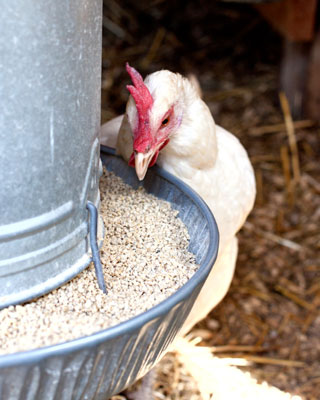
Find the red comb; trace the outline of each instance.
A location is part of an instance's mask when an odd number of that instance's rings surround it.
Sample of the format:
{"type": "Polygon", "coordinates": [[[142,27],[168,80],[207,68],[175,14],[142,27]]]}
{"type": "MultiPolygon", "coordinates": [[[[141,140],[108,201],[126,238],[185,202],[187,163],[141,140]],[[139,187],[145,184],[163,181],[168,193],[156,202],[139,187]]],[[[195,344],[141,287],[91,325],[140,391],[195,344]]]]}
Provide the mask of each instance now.
{"type": "Polygon", "coordinates": [[[138,114],[138,126],[134,133],[134,146],[135,150],[143,152],[145,147],[152,141],[152,137],[150,137],[149,116],[149,111],[153,104],[153,99],[147,87],[144,83],[142,76],[132,67],[126,62],[126,69],[131,78],[133,85],[127,85],[128,90],[132,96],[135,102],[138,114]]]}
{"type": "Polygon", "coordinates": [[[148,89],[144,83],[142,76],[132,67],[126,62],[126,69],[131,78],[132,82],[133,82],[134,86],[130,85],[127,85],[127,88],[134,99],[136,104],[137,109],[139,114],[146,114],[147,110],[151,107],[153,103],[153,99],[148,89]]]}

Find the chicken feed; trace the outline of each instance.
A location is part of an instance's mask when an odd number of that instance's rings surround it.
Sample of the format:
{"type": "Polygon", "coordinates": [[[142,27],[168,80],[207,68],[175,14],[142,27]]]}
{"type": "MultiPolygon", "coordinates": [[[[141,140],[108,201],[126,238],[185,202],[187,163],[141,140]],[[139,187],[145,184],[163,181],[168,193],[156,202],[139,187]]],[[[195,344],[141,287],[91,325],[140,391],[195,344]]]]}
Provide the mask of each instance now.
{"type": "Polygon", "coordinates": [[[177,216],[178,212],[172,209],[169,203],[146,193],[143,188],[133,189],[112,173],[105,170],[100,182],[101,202],[101,212],[106,229],[104,243],[100,253],[108,294],[104,294],[98,289],[93,264],[67,284],[36,300],[24,305],[11,306],[0,311],[0,350],[2,354],[28,350],[67,341],[105,329],[140,314],[167,298],[188,281],[198,268],[193,255],[188,251],[189,237],[186,227],[177,216]]]}

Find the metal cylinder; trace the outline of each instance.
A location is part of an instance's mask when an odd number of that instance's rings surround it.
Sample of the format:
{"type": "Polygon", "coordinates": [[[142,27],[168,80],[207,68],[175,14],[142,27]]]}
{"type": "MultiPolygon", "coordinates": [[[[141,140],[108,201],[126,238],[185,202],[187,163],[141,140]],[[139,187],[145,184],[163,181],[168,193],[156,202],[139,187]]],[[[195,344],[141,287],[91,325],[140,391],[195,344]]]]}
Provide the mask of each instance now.
{"type": "Polygon", "coordinates": [[[0,17],[0,188],[0,308],[12,304],[20,303],[45,293],[69,280],[87,266],[90,261],[88,238],[88,217],[86,207],[87,200],[99,205],[99,194],[98,187],[100,168],[98,135],[100,122],[101,42],[102,0],[56,0],[47,2],[36,0],[13,0],[2,2],[0,17]]]}

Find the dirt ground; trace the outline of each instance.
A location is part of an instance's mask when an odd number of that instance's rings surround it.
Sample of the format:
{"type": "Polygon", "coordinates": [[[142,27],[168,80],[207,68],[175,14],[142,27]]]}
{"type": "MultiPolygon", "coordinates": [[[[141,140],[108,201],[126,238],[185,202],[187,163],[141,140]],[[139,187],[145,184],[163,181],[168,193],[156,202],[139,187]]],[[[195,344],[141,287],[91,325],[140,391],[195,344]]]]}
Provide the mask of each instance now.
{"type": "MultiPolygon", "coordinates": [[[[102,122],[123,112],[128,94],[125,85],[129,82],[124,66],[127,60],[144,75],[164,67],[183,74],[195,73],[199,79],[205,100],[209,106],[216,122],[232,132],[239,138],[247,150],[255,170],[258,190],[255,207],[239,235],[239,254],[235,276],[228,294],[220,305],[204,320],[194,328],[192,335],[200,339],[199,346],[214,347],[214,356],[242,358],[251,362],[250,366],[242,367],[258,379],[292,394],[300,395],[304,400],[320,399],[320,259],[320,129],[312,120],[292,121],[283,96],[279,95],[278,76],[282,50],[282,40],[250,5],[213,2],[198,0],[191,2],[157,0],[149,2],[107,0],[104,9],[104,33],[102,95],[102,122]]],[[[156,381],[156,391],[165,399],[200,399],[196,386],[192,384],[172,352],[160,364],[156,381]]]]}

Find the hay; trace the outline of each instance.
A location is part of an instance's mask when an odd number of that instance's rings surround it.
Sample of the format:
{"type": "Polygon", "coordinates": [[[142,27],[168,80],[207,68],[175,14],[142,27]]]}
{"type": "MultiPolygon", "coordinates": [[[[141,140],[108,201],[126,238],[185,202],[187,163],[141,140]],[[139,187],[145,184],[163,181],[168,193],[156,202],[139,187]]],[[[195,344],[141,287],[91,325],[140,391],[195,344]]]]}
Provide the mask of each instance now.
{"type": "MultiPolygon", "coordinates": [[[[258,194],[255,207],[239,237],[239,253],[235,277],[227,297],[208,317],[194,328],[202,340],[197,347],[220,348],[219,357],[229,358],[255,356],[240,370],[249,372],[257,380],[308,400],[318,400],[320,396],[320,345],[319,341],[320,321],[320,266],[319,262],[320,238],[320,129],[313,121],[293,121],[284,103],[280,104],[278,89],[278,69],[281,58],[281,40],[250,6],[198,1],[188,3],[156,1],[128,2],[120,0],[115,9],[109,2],[105,2],[105,14],[125,31],[125,38],[118,38],[108,30],[104,32],[104,64],[103,79],[109,86],[102,94],[103,121],[124,111],[127,94],[125,87],[129,80],[124,69],[125,60],[140,69],[143,75],[165,67],[184,74],[193,73],[199,77],[204,97],[217,123],[236,134],[247,149],[256,173],[258,194]],[[262,355],[264,360],[283,360],[307,364],[305,368],[259,362],[262,355]],[[147,65],[142,63],[151,49],[159,29],[164,29],[165,35],[158,34],[157,48],[147,65]]],[[[155,391],[155,399],[200,400],[201,396],[197,384],[175,353],[169,353],[159,365],[155,391]]],[[[224,380],[226,391],[229,382],[224,380]]]]}

